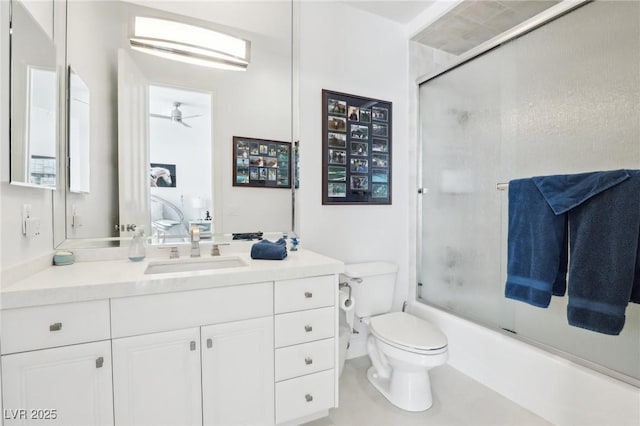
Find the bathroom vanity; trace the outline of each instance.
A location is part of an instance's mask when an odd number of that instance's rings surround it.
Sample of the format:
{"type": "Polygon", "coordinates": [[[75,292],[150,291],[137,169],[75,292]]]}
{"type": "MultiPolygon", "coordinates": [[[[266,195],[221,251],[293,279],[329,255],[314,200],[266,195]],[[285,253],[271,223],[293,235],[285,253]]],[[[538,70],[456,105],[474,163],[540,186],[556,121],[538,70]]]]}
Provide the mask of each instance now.
{"type": "Polygon", "coordinates": [[[212,424],[297,424],[326,415],[338,402],[337,302],[339,273],[343,271],[343,263],[305,250],[291,253],[284,261],[256,261],[241,253],[232,257],[241,263],[214,269],[144,274],[158,258],[135,263],[124,259],[78,262],[73,265],[47,268],[2,288],[1,327],[2,394],[5,424],[167,424],[193,425],[212,424]]]}

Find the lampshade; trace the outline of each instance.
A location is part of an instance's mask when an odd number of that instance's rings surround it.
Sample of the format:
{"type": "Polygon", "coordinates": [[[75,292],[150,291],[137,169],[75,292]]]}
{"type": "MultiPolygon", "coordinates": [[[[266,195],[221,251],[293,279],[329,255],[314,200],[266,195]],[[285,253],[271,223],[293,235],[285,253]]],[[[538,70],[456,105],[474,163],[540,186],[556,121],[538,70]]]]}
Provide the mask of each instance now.
{"type": "Polygon", "coordinates": [[[249,64],[250,48],[250,41],[245,40],[208,29],[178,22],[161,19],[145,17],[135,17],[134,37],[129,38],[132,49],[170,59],[198,65],[231,70],[245,70],[249,64]]]}
{"type": "Polygon", "coordinates": [[[191,206],[195,209],[199,209],[203,208],[203,202],[202,198],[198,197],[195,197],[191,199],[191,206]]]}

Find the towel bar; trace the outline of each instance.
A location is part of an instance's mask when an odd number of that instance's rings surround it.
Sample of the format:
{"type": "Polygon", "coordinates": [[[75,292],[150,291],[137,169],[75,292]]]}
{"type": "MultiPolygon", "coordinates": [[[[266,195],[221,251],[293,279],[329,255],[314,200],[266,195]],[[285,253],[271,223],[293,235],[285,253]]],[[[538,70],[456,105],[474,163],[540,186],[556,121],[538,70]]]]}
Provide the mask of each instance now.
{"type": "Polygon", "coordinates": [[[496,186],[496,190],[504,191],[508,189],[509,185],[508,183],[497,183],[496,186]]]}

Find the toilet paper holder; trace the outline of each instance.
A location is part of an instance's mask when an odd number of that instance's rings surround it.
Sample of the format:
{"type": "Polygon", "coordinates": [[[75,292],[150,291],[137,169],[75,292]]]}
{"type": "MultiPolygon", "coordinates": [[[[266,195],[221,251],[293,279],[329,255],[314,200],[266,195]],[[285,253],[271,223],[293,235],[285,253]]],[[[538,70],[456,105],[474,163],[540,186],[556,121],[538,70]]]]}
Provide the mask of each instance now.
{"type": "Polygon", "coordinates": [[[352,289],[349,283],[345,282],[341,282],[343,283],[339,283],[339,289],[346,287],[348,288],[348,295],[347,302],[350,304],[346,306],[348,306],[352,303],[351,296],[352,289]]]}

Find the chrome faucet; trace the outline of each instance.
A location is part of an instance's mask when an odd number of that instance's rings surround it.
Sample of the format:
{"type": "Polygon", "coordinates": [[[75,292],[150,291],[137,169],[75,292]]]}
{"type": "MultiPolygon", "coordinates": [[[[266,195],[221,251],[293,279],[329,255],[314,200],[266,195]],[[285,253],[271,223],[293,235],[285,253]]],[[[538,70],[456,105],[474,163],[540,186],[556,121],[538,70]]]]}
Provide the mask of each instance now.
{"type": "Polygon", "coordinates": [[[200,238],[200,231],[199,227],[195,226],[192,226],[190,230],[191,244],[191,257],[200,257],[200,248],[199,244],[200,238]]]}

